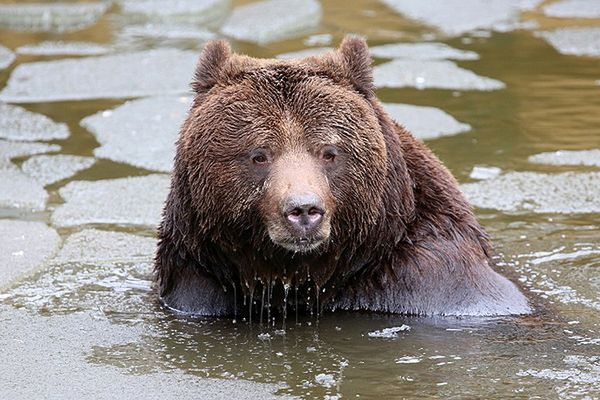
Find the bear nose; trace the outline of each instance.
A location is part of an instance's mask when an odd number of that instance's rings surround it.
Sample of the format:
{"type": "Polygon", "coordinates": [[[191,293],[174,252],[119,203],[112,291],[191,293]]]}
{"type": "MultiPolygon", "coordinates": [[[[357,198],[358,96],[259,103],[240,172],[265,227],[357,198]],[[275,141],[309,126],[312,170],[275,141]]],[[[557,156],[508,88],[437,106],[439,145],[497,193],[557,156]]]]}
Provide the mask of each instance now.
{"type": "Polygon", "coordinates": [[[303,194],[294,194],[289,196],[285,204],[283,212],[284,216],[291,226],[301,233],[305,234],[309,233],[319,226],[323,218],[325,212],[321,198],[314,193],[305,193],[303,194]]]}

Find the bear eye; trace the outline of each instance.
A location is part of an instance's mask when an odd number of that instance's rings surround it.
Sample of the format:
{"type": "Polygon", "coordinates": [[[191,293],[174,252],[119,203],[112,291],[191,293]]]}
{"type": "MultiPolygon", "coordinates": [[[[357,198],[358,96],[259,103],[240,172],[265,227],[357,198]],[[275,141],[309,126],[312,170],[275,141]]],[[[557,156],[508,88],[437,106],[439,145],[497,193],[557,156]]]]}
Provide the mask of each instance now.
{"type": "Polygon", "coordinates": [[[252,151],[250,155],[251,159],[254,164],[262,165],[267,163],[269,162],[269,158],[264,149],[257,149],[253,151],[252,151]]]}
{"type": "Polygon", "coordinates": [[[268,161],[266,156],[264,155],[257,155],[252,158],[252,159],[254,163],[258,164],[262,164],[267,162],[268,161]]]}
{"type": "Polygon", "coordinates": [[[326,161],[334,161],[335,157],[335,154],[328,152],[323,155],[323,159],[326,161]]]}
{"type": "Polygon", "coordinates": [[[322,154],[322,159],[326,162],[334,162],[336,157],[338,156],[338,152],[336,148],[331,146],[328,146],[323,149],[322,154]]]}

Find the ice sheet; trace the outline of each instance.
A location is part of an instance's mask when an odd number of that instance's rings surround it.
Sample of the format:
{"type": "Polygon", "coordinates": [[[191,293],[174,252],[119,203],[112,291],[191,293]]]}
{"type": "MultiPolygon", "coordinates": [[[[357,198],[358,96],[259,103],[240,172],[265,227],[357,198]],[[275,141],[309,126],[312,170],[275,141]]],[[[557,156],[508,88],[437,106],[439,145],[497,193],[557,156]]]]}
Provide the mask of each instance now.
{"type": "Polygon", "coordinates": [[[24,55],[36,55],[45,56],[68,55],[79,55],[83,56],[102,55],[110,52],[111,50],[110,46],[88,42],[62,41],[45,41],[35,44],[25,45],[17,48],[16,53],[24,55]]]}
{"type": "Polygon", "coordinates": [[[547,174],[531,172],[509,172],[495,178],[474,183],[462,184],[461,188],[469,200],[477,207],[494,209],[510,212],[560,213],[600,213],[600,172],[586,173],[569,172],[554,174],[547,174]]]}
{"type": "Polygon", "coordinates": [[[158,97],[131,101],[113,110],[105,110],[81,120],[81,125],[94,134],[101,146],[94,150],[94,154],[98,157],[126,163],[139,167],[164,172],[171,172],[175,150],[175,143],[180,127],[184,120],[188,109],[190,99],[186,97],[158,97]]]}
{"type": "Polygon", "coordinates": [[[506,85],[502,82],[491,78],[480,76],[471,71],[459,67],[454,63],[450,61],[430,60],[406,60],[398,59],[390,62],[378,65],[373,69],[374,82],[377,87],[390,87],[394,88],[405,87],[414,87],[418,89],[427,89],[434,88],[456,90],[480,90],[485,91],[503,89],[506,85]]]}
{"type": "Polygon", "coordinates": [[[0,94],[0,100],[19,103],[24,102],[37,102],[107,98],[121,98],[184,93],[189,91],[189,85],[198,56],[197,52],[168,49],[151,50],[104,56],[29,63],[21,64],[13,71],[6,86],[0,94]]]}
{"type": "Polygon", "coordinates": [[[579,28],[561,28],[551,31],[536,32],[536,35],[543,38],[560,53],[566,55],[589,56],[597,57],[600,56],[600,27],[583,27],[579,28]]]}
{"type": "Polygon", "coordinates": [[[583,150],[579,151],[561,150],[553,152],[540,153],[529,157],[528,160],[533,163],[555,165],[572,165],[593,166],[600,167],[600,149],[594,149],[590,150],[583,150]]]}
{"type": "Polygon", "coordinates": [[[380,58],[398,58],[418,60],[441,60],[445,59],[468,60],[476,60],[480,58],[476,52],[457,49],[449,46],[443,43],[438,43],[432,42],[430,43],[395,43],[372,47],[370,49],[371,55],[380,58]]]}
{"type": "Polygon", "coordinates": [[[1,45],[0,46],[0,70],[9,67],[12,63],[14,61],[15,57],[14,53],[9,49],[1,45]]]}
{"type": "Polygon", "coordinates": [[[600,18],[600,2],[596,0],[564,0],[549,4],[543,8],[543,11],[547,16],[563,18],[600,18]]]}
{"type": "Polygon", "coordinates": [[[478,29],[487,29],[492,30],[499,26],[503,31],[519,25],[521,11],[534,9],[543,0],[446,0],[442,1],[432,0],[380,0],[387,6],[406,17],[436,28],[445,35],[452,36],[459,36],[478,29]]]}
{"type": "Polygon", "coordinates": [[[268,0],[255,2],[235,8],[222,27],[221,32],[229,37],[239,40],[264,44],[290,38],[295,37],[317,27],[321,18],[321,7],[318,1],[312,0],[268,0]]]}
{"type": "Polygon", "coordinates": [[[78,172],[86,169],[92,166],[96,160],[92,157],[87,157],[59,154],[61,155],[42,155],[31,157],[22,164],[21,168],[26,174],[45,186],[52,184],[73,176],[78,172]]]}
{"type": "Polygon", "coordinates": [[[82,263],[130,262],[143,261],[151,261],[156,247],[156,239],[150,237],[146,237],[120,232],[115,232],[93,229],[85,229],[68,237],[57,255],[51,263],[77,262],[82,263]]]}
{"type": "Polygon", "coordinates": [[[55,122],[48,117],[44,115],[28,111],[22,107],[0,103],[0,138],[22,141],[52,140],[69,138],[70,133],[66,124],[55,122]]]}
{"type": "Polygon", "coordinates": [[[44,210],[48,197],[48,193],[44,190],[43,185],[16,168],[4,167],[0,167],[0,208],[17,208],[32,211],[39,211],[44,210]]]}
{"type": "Polygon", "coordinates": [[[23,275],[28,274],[42,266],[56,251],[60,243],[60,238],[56,231],[45,224],[40,222],[9,220],[0,220],[0,261],[0,288],[5,287],[23,275]]]}
{"type": "Polygon", "coordinates": [[[167,3],[163,0],[119,0],[120,5],[123,13],[155,20],[184,21],[193,22],[199,24],[207,23],[221,19],[228,12],[231,0],[172,0],[167,3]]]}
{"type": "Polygon", "coordinates": [[[385,108],[395,121],[406,127],[415,137],[424,140],[432,139],[444,136],[453,135],[471,130],[471,126],[460,122],[442,110],[433,107],[419,106],[404,104],[383,103],[385,108]]]}
{"type": "Polygon", "coordinates": [[[94,181],[73,181],[58,191],[65,203],[56,208],[51,217],[52,224],[59,227],[65,227],[89,224],[137,225],[153,227],[157,226],[160,221],[163,204],[169,189],[170,180],[168,175],[150,175],[146,176],[94,181]]]}
{"type": "Polygon", "coordinates": [[[52,31],[61,32],[72,31],[85,28],[95,23],[107,10],[110,7],[111,1],[99,1],[97,2],[83,2],[75,3],[68,2],[46,3],[25,3],[20,4],[16,3],[0,4],[0,28],[28,31],[52,31]]]}

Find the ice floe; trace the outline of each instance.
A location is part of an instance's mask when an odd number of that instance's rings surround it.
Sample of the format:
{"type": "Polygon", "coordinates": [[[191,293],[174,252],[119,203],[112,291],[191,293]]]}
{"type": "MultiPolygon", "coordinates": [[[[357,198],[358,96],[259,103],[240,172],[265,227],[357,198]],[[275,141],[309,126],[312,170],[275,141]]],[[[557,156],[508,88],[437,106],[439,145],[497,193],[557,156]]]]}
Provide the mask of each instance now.
{"type": "Polygon", "coordinates": [[[553,17],[566,18],[600,18],[600,2],[592,0],[563,0],[548,5],[543,8],[543,11],[545,15],[553,17]]]}
{"type": "Polygon", "coordinates": [[[449,46],[443,43],[399,43],[387,44],[370,48],[370,52],[372,56],[380,58],[398,58],[418,60],[440,60],[445,59],[468,60],[475,60],[479,59],[479,55],[475,52],[457,49],[449,46]]]}
{"type": "Polygon", "coordinates": [[[277,55],[276,58],[281,59],[285,59],[302,58],[312,56],[320,55],[329,51],[333,51],[333,48],[327,47],[313,47],[315,48],[310,48],[292,52],[289,52],[277,55]]]}
{"type": "Polygon", "coordinates": [[[46,262],[57,250],[60,242],[60,238],[56,231],[45,224],[41,222],[6,220],[0,220],[0,261],[0,287],[4,287],[22,275],[27,274],[32,272],[46,262]]]}
{"type": "Polygon", "coordinates": [[[9,160],[15,158],[44,153],[55,152],[61,150],[60,146],[41,143],[29,143],[5,141],[0,140],[0,168],[14,167],[9,160]]]}
{"type": "Polygon", "coordinates": [[[48,194],[41,184],[18,169],[14,168],[0,168],[0,208],[15,208],[24,209],[32,211],[40,211],[44,209],[48,198],[48,194]]]}
{"type": "Polygon", "coordinates": [[[398,332],[408,331],[412,328],[410,326],[403,324],[403,325],[396,327],[385,328],[380,330],[373,331],[368,333],[368,337],[377,338],[394,338],[398,337],[398,332]]]}
{"type": "Polygon", "coordinates": [[[328,374],[320,373],[322,374],[317,374],[315,377],[315,382],[318,384],[327,388],[331,388],[337,384],[337,382],[335,378],[332,374],[328,374]]]}
{"type": "Polygon", "coordinates": [[[10,305],[34,311],[43,309],[51,313],[59,313],[99,309],[143,313],[153,308],[153,302],[147,299],[152,283],[152,258],[156,243],[154,239],[121,232],[115,232],[92,229],[87,229],[70,235],[56,256],[47,260],[45,268],[30,279],[21,281],[3,295],[10,305]]]}
{"type": "Polygon", "coordinates": [[[570,172],[554,174],[547,174],[531,172],[510,172],[492,179],[460,185],[462,190],[470,201],[477,207],[495,209],[508,212],[527,211],[538,213],[600,213],[600,172],[582,173],[570,172]]]}
{"type": "Polygon", "coordinates": [[[479,76],[471,71],[458,67],[454,62],[443,60],[408,60],[398,59],[382,64],[378,65],[373,69],[374,82],[377,87],[390,87],[394,88],[405,87],[414,87],[418,89],[423,89],[434,88],[456,90],[481,90],[485,91],[502,89],[506,86],[503,82],[490,78],[479,76]]]}
{"type": "Polygon", "coordinates": [[[77,262],[82,263],[151,261],[153,255],[156,247],[156,239],[120,232],[116,232],[93,229],[85,229],[85,230],[75,233],[68,237],[57,255],[51,263],[77,262]]]}
{"type": "Polygon", "coordinates": [[[533,163],[554,165],[593,166],[600,167],[600,149],[595,149],[591,150],[574,151],[566,150],[561,150],[554,152],[549,152],[533,155],[528,158],[528,161],[533,163]]]}
{"type": "Polygon", "coordinates": [[[22,281],[5,294],[6,302],[16,307],[34,311],[42,309],[54,313],[72,312],[84,309],[91,310],[101,309],[107,311],[134,312],[139,315],[150,310],[153,302],[148,298],[152,283],[152,263],[148,261],[144,262],[133,262],[109,258],[105,260],[98,259],[86,261],[71,261],[67,259],[57,259],[48,261],[47,267],[32,279],[22,281]]]}
{"type": "Polygon", "coordinates": [[[170,179],[168,175],[151,175],[146,176],[94,181],[74,181],[59,190],[59,194],[66,202],[54,211],[51,217],[52,222],[55,226],[64,227],[88,224],[103,224],[136,225],[155,227],[160,221],[163,204],[168,192],[170,179]]]}
{"type": "Polygon", "coordinates": [[[331,44],[333,39],[333,35],[329,34],[325,33],[327,34],[318,34],[312,35],[306,38],[303,42],[304,45],[309,46],[323,46],[331,44]]]}
{"type": "Polygon", "coordinates": [[[470,179],[481,180],[485,180],[494,178],[500,175],[502,171],[499,167],[475,165],[469,175],[470,179]]]}
{"type": "Polygon", "coordinates": [[[600,27],[578,27],[574,28],[561,28],[551,31],[536,32],[536,36],[543,38],[561,54],[583,56],[592,56],[596,57],[600,56],[600,27]]]}
{"type": "Polygon", "coordinates": [[[78,55],[85,56],[102,55],[110,52],[111,50],[110,46],[95,43],[87,42],[49,41],[46,41],[35,44],[25,45],[17,48],[16,53],[23,55],[56,56],[57,55],[78,55]]]}
{"type": "MultiPolygon", "coordinates": [[[[600,247],[593,243],[576,243],[583,238],[575,236],[567,236],[563,233],[566,226],[555,222],[550,223],[537,225],[525,224],[520,232],[525,232],[514,244],[515,250],[510,252],[516,253],[509,262],[503,264],[513,268],[520,273],[519,281],[538,297],[566,305],[579,305],[596,311],[600,310],[600,302],[595,293],[595,278],[587,279],[587,272],[565,275],[565,271],[573,271],[580,267],[586,272],[586,266],[592,265],[594,260],[600,252],[600,247]],[[530,232],[538,228],[544,233],[539,239],[538,244],[529,240],[537,241],[536,236],[530,232]],[[521,241],[525,242],[525,249],[518,247],[521,241]],[[555,248],[547,249],[555,243],[555,248]],[[593,291],[589,290],[588,283],[593,291]]],[[[589,238],[594,241],[594,232],[592,228],[589,238]]]]}
{"type": "Polygon", "coordinates": [[[535,255],[538,257],[532,258],[529,262],[533,265],[537,265],[549,262],[557,261],[570,260],[582,257],[586,257],[592,255],[600,254],[600,250],[579,250],[569,253],[558,252],[547,254],[542,256],[538,254],[535,255]]]}
{"type": "Polygon", "coordinates": [[[188,21],[200,24],[217,20],[225,16],[229,9],[231,0],[174,0],[167,3],[163,0],[119,0],[122,12],[124,13],[151,19],[160,20],[188,21]]]}
{"type": "MultiPolygon", "coordinates": [[[[155,323],[146,323],[136,319],[135,323],[115,323],[104,310],[108,307],[96,305],[82,312],[81,306],[68,313],[45,313],[44,317],[37,313],[19,310],[7,305],[0,305],[3,327],[0,331],[0,343],[3,353],[3,360],[0,364],[0,375],[7,384],[0,385],[0,399],[38,399],[42,398],[63,399],[93,398],[97,400],[132,399],[168,399],[261,400],[274,399],[291,400],[291,396],[274,395],[284,385],[251,382],[243,379],[227,379],[203,378],[189,374],[177,368],[163,368],[163,355],[153,351],[145,352],[148,346],[143,339],[155,334],[155,323]],[[127,366],[128,357],[138,357],[143,360],[143,373],[135,374],[127,366]],[[97,355],[98,351],[108,353],[102,357],[97,355]],[[90,380],[93,376],[93,386],[90,380]]],[[[139,309],[126,310],[128,315],[141,315],[139,309]]],[[[162,348],[159,341],[152,336],[149,342],[162,348]]],[[[118,308],[114,298],[109,307],[118,308]]],[[[144,299],[151,305],[152,300],[144,299]]],[[[105,291],[111,296],[113,292],[105,291]]]]}
{"type": "Polygon", "coordinates": [[[266,0],[252,3],[235,8],[229,17],[221,28],[221,32],[230,37],[240,40],[264,44],[294,37],[317,27],[321,18],[321,7],[318,1],[312,0],[266,0]]]}
{"type": "Polygon", "coordinates": [[[413,356],[404,356],[395,360],[396,364],[414,364],[419,363],[423,360],[419,357],[413,356]]]}
{"type": "Polygon", "coordinates": [[[40,3],[0,4],[0,28],[29,31],[56,31],[61,32],[82,29],[93,24],[106,12],[110,5],[110,1],[99,1],[97,2],[80,2],[76,3],[72,2],[40,3]]]}
{"type": "Polygon", "coordinates": [[[587,357],[583,355],[569,355],[564,358],[565,368],[561,369],[553,368],[520,370],[516,375],[522,377],[532,377],[551,382],[550,384],[554,387],[557,394],[557,398],[595,398],[598,394],[598,384],[600,381],[600,356],[595,356],[587,357]]]}
{"type": "Polygon", "coordinates": [[[416,137],[423,140],[433,139],[444,136],[452,135],[471,130],[471,126],[467,124],[459,122],[450,115],[440,109],[432,107],[403,104],[384,103],[383,105],[392,118],[405,127],[416,137]]]}
{"type": "Polygon", "coordinates": [[[59,154],[61,155],[42,155],[31,157],[22,164],[21,168],[25,173],[43,185],[49,185],[70,177],[81,171],[90,167],[94,164],[95,159],[91,157],[87,157],[59,154]]]}
{"type": "Polygon", "coordinates": [[[191,25],[175,24],[151,23],[147,23],[142,25],[128,25],[123,28],[120,33],[123,37],[143,37],[152,38],[175,39],[195,39],[205,41],[216,38],[215,34],[207,30],[191,25]]]}
{"type": "Polygon", "coordinates": [[[69,130],[66,124],[62,123],[56,123],[48,117],[44,115],[28,111],[21,107],[17,106],[0,103],[0,138],[21,141],[53,140],[58,139],[64,139],[69,137],[69,130]]]}
{"type": "Polygon", "coordinates": [[[36,102],[106,98],[118,98],[183,93],[187,92],[198,55],[196,52],[171,49],[156,49],[152,50],[94,57],[37,62],[21,64],[13,71],[5,88],[0,94],[0,100],[11,102],[36,102]]]}
{"type": "Polygon", "coordinates": [[[578,304],[600,312],[600,302],[594,297],[590,298],[579,294],[577,290],[568,285],[566,285],[544,274],[537,274],[535,273],[531,276],[520,280],[523,284],[530,287],[530,292],[534,293],[538,296],[544,299],[550,299],[555,300],[563,304],[578,304]]]}
{"type": "Polygon", "coordinates": [[[55,151],[60,150],[60,146],[37,143],[28,143],[4,141],[0,140],[0,208],[17,208],[32,211],[40,211],[44,209],[48,198],[48,194],[39,182],[25,174],[10,161],[11,159],[30,155],[55,151]]]}
{"type": "Polygon", "coordinates": [[[15,54],[9,49],[1,45],[0,46],[0,70],[6,68],[11,65],[15,58],[15,54]]]}
{"type": "Polygon", "coordinates": [[[535,9],[543,0],[447,0],[443,1],[431,0],[380,0],[385,4],[397,12],[409,18],[436,28],[443,33],[450,36],[458,36],[479,29],[488,29],[492,30],[498,27],[502,30],[507,30],[512,26],[519,27],[520,11],[535,9]]]}
{"type": "Polygon", "coordinates": [[[158,97],[131,101],[113,110],[103,111],[83,119],[80,124],[94,134],[101,146],[94,150],[94,154],[98,157],[129,164],[139,167],[164,172],[171,172],[175,150],[175,142],[181,125],[187,112],[190,99],[186,97],[158,97]]]}

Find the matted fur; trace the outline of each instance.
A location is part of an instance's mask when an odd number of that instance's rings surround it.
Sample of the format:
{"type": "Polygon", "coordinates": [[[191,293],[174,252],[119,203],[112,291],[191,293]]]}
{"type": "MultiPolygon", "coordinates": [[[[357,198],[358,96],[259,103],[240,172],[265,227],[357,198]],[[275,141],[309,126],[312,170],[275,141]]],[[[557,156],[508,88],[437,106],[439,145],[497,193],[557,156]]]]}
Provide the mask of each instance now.
{"type": "Polygon", "coordinates": [[[159,237],[155,269],[161,300],[169,307],[187,313],[206,315],[229,315],[252,312],[253,301],[263,302],[279,307],[362,310],[412,314],[471,315],[517,314],[530,312],[526,299],[513,284],[489,267],[490,248],[486,234],[476,220],[455,179],[427,147],[389,117],[374,93],[369,53],[365,40],[348,36],[337,51],[297,60],[264,60],[233,54],[225,41],[209,42],[201,55],[192,85],[197,95],[178,139],[171,191],[166,202],[159,237]],[[286,234],[277,219],[282,184],[279,174],[294,180],[292,169],[298,170],[326,201],[330,226],[329,238],[312,251],[294,253],[273,242],[272,237],[286,234]],[[272,169],[256,171],[248,159],[249,152],[258,147],[269,147],[273,155],[272,169]],[[334,170],[321,165],[315,152],[323,144],[334,143],[341,151],[334,170]],[[289,288],[295,288],[299,301],[285,302],[289,288]]]}

